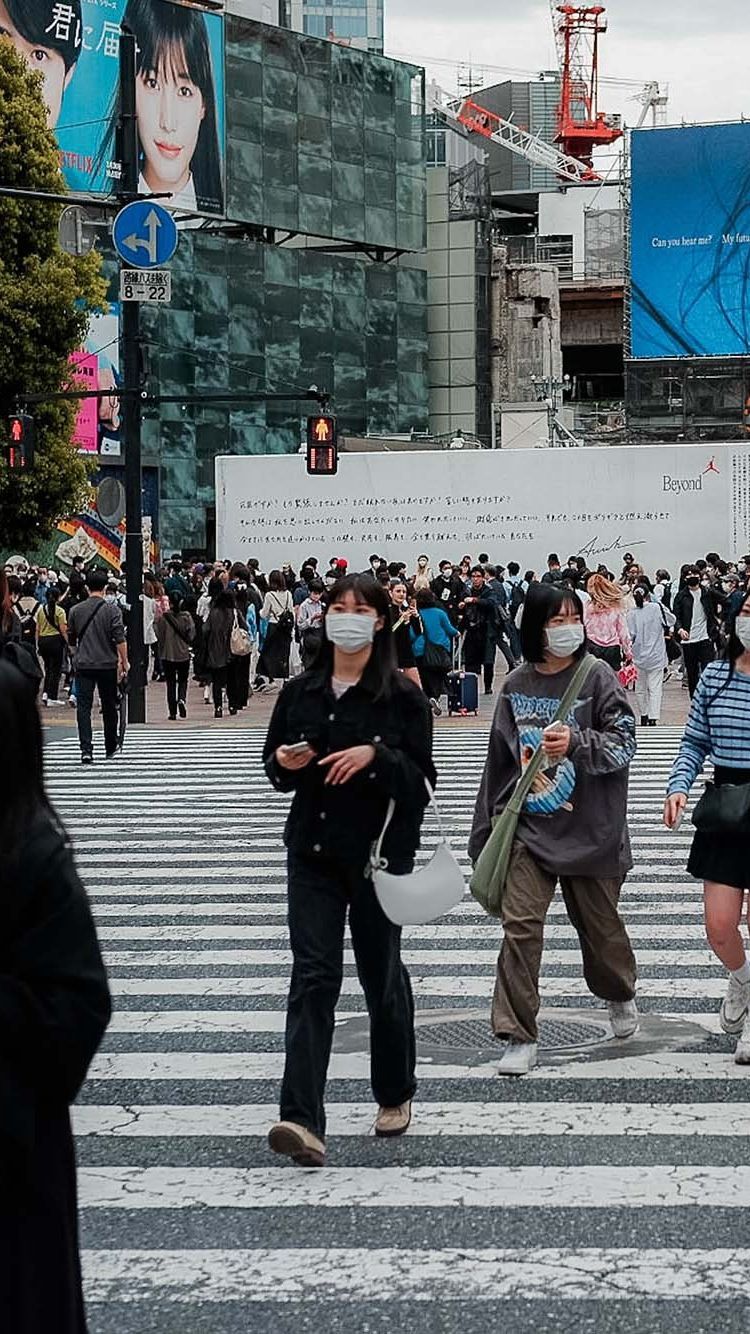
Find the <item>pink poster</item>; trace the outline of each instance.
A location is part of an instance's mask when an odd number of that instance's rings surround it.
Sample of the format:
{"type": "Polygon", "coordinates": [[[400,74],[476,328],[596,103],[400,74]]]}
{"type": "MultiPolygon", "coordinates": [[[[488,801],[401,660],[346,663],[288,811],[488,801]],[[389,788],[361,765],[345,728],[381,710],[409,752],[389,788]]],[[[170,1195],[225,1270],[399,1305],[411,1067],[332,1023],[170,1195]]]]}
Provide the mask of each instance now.
{"type": "MultiPolygon", "coordinates": [[[[78,414],[73,439],[80,452],[96,453],[98,449],[98,401],[94,398],[82,399],[78,414]]],[[[99,388],[99,364],[97,354],[80,350],[69,358],[71,364],[75,369],[75,377],[81,387],[91,391],[99,388]]]]}

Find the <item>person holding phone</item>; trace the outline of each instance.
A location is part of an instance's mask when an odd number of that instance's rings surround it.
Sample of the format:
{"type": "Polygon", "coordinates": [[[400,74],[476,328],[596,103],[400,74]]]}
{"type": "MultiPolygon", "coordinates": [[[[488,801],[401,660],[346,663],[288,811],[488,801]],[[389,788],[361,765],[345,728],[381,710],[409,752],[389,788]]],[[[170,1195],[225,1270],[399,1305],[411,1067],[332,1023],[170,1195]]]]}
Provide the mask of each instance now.
{"type": "MultiPolygon", "coordinates": [[[[730,626],[729,642],[721,660],[707,664],[698,680],[683,738],[669,781],[663,819],[668,829],[677,830],[683,820],[689,792],[708,757],[714,765],[713,781],[718,789],[728,786],[738,789],[750,785],[750,598],[747,594],[730,626]]],[[[723,1032],[739,1036],[734,1059],[739,1064],[750,1064],[750,967],[740,929],[743,912],[744,891],[750,888],[750,819],[735,829],[713,834],[696,829],[688,862],[688,872],[704,882],[704,912],[706,935],[711,948],[729,973],[728,986],[718,1018],[723,1032]]]]}
{"type": "Polygon", "coordinates": [[[385,917],[366,872],[371,846],[380,833],[391,797],[397,808],[386,836],[385,853],[391,872],[404,875],[412,869],[427,799],[425,779],[434,786],[431,714],[423,692],[396,669],[387,591],[368,575],[339,578],[331,590],[324,622],[324,639],[313,668],[286,684],[277,702],[263,751],[267,775],[276,790],[295,793],[284,836],[288,854],[288,917],[293,966],[287,1009],[285,1067],[281,1091],[281,1119],[269,1132],[270,1148],[304,1166],[322,1167],[325,1160],[325,1086],[334,1028],[334,1015],[343,977],[344,930],[348,914],[352,945],[370,1019],[372,1092],[379,1106],[374,1133],[382,1138],[403,1134],[409,1125],[415,1084],[414,1008],[409,976],[400,958],[400,930],[385,917]]]}

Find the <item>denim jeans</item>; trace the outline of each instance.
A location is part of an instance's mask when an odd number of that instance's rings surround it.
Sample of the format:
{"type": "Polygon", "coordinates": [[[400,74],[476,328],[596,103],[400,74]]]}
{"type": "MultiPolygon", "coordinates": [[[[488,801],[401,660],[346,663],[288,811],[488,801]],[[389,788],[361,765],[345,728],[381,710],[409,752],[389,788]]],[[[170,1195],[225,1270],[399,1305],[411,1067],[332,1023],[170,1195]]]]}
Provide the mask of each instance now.
{"type": "Polygon", "coordinates": [[[104,732],[105,750],[108,755],[118,750],[117,668],[105,669],[77,671],[76,678],[77,723],[82,756],[93,753],[92,714],[95,687],[98,688],[102,708],[104,732]]]}
{"type": "Polygon", "coordinates": [[[321,1138],[325,1135],[324,1091],[334,1029],[334,1013],[342,982],[344,936],[347,908],[355,960],[370,1019],[371,1081],[375,1102],[382,1106],[397,1106],[411,1098],[416,1088],[414,1010],[410,979],[400,957],[401,929],[388,921],[378,904],[371,881],[363,876],[362,869],[333,859],[289,853],[288,864],[288,915],[293,964],[286,1019],[286,1061],[281,1093],[281,1117],[306,1127],[321,1138]]]}

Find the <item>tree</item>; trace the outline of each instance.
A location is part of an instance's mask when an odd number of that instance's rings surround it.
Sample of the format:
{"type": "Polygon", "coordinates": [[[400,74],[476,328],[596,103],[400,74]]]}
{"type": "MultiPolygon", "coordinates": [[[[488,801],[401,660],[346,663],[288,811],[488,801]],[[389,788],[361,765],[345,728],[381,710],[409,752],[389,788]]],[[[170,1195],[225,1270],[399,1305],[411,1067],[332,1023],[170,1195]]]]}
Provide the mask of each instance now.
{"type": "MultiPolygon", "coordinates": [[[[103,306],[107,289],[100,275],[100,259],[95,253],[80,259],[67,256],[57,243],[61,204],[12,199],[0,196],[0,434],[4,443],[7,419],[27,393],[53,392],[72,387],[69,356],[83,345],[90,314],[103,306]]],[[[83,505],[88,491],[88,465],[71,442],[78,408],[76,401],[52,400],[35,406],[36,466],[28,472],[12,472],[0,461],[0,548],[32,549],[49,536],[57,520],[83,505]]],[[[31,72],[8,40],[0,39],[0,185],[60,194],[64,189],[56,140],[47,123],[41,76],[31,72]]]]}

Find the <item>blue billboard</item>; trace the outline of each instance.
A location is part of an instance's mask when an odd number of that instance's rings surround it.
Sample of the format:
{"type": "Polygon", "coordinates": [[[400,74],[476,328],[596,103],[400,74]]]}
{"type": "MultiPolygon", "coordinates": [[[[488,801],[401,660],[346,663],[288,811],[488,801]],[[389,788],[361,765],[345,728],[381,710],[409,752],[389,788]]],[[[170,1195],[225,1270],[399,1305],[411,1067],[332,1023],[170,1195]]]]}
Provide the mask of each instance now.
{"type": "Polygon", "coordinates": [[[632,324],[631,355],[636,358],[694,357],[750,355],[750,122],[633,132],[631,143],[632,191],[631,238],[632,324]]]}
{"type": "Polygon", "coordinates": [[[0,34],[8,37],[33,71],[41,74],[49,121],[57,136],[63,173],[71,190],[110,193],[117,185],[116,127],[120,25],[122,21],[136,34],[136,103],[140,151],[139,192],[172,195],[161,202],[190,212],[224,214],[224,17],[162,0],[0,0],[0,34]]]}

